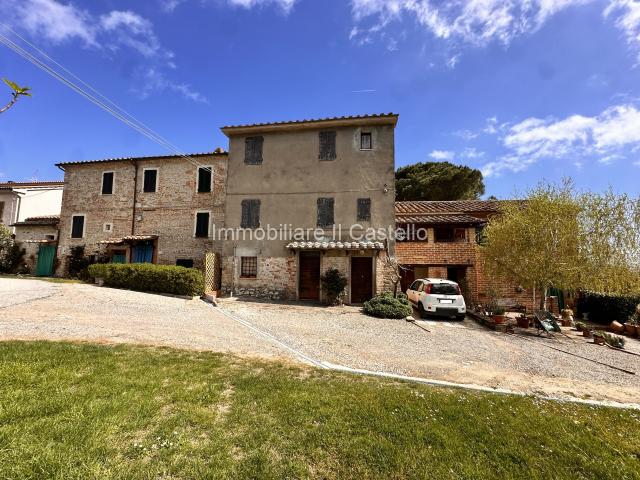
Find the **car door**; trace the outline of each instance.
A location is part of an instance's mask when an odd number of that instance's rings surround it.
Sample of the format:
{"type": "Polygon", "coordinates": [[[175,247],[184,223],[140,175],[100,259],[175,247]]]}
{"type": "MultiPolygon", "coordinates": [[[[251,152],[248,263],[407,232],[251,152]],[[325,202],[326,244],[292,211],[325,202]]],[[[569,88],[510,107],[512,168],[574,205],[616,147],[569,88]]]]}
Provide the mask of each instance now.
{"type": "Polygon", "coordinates": [[[419,299],[419,290],[421,289],[422,285],[422,281],[418,280],[417,280],[412,283],[412,284],[407,292],[407,296],[410,302],[413,303],[417,303],[419,299]]]}

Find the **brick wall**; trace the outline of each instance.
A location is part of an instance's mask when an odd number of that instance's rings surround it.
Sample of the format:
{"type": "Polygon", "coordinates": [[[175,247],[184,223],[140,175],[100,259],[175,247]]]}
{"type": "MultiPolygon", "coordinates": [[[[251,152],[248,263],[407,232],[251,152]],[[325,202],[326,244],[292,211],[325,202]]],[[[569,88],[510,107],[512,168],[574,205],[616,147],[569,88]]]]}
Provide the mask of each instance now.
{"type": "MultiPolygon", "coordinates": [[[[174,264],[178,258],[193,259],[195,267],[202,267],[205,251],[221,251],[220,243],[211,238],[194,238],[196,211],[210,211],[213,226],[224,226],[224,206],[227,162],[225,154],[196,158],[200,164],[213,167],[212,192],[197,193],[197,166],[181,157],[138,160],[137,189],[134,211],[134,186],[136,182],[136,166],[130,161],[99,162],[65,166],[65,186],[60,223],[60,241],[59,256],[66,260],[72,247],[83,245],[87,254],[108,253],[110,248],[122,249],[122,246],[108,247],[99,244],[100,241],[131,235],[157,235],[157,264],[174,264]],[[143,193],[143,171],[150,168],[158,168],[157,191],[153,193],[143,193]],[[85,214],[85,236],[80,239],[71,239],[72,216],[76,214],[85,214]],[[102,173],[108,171],[114,172],[114,186],[112,195],[101,195],[102,173]],[[104,224],[112,224],[112,231],[106,231],[104,224]]],[[[66,273],[66,261],[62,261],[58,274],[66,273]]]]}

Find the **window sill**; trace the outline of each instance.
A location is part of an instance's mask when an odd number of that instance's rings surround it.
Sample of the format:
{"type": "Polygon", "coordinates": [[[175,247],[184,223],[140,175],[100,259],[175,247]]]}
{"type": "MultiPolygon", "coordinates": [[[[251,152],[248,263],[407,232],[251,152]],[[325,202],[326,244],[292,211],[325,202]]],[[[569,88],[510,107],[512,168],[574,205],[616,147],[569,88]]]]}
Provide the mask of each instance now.
{"type": "Polygon", "coordinates": [[[257,277],[246,277],[240,276],[239,279],[242,280],[257,280],[257,277]]]}

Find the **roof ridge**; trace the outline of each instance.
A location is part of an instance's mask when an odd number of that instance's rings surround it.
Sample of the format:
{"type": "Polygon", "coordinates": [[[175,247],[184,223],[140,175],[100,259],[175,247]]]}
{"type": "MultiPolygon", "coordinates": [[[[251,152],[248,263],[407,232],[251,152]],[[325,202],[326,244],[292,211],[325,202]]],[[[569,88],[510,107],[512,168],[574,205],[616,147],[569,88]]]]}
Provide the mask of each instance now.
{"type": "Polygon", "coordinates": [[[178,154],[164,155],[155,155],[132,157],[113,157],[104,159],[90,160],[84,160],[64,162],[57,163],[56,166],[83,164],[87,164],[103,162],[109,162],[126,161],[139,160],[162,159],[208,156],[215,155],[228,155],[227,151],[220,147],[211,152],[204,152],[190,153],[182,155],[178,154]]]}
{"type": "Polygon", "coordinates": [[[256,127],[268,126],[289,125],[318,122],[344,120],[353,120],[374,118],[397,117],[400,115],[392,112],[388,113],[371,114],[353,115],[347,115],[330,117],[295,120],[290,120],[267,122],[262,122],[250,124],[226,125],[220,128],[223,129],[256,127]]]}

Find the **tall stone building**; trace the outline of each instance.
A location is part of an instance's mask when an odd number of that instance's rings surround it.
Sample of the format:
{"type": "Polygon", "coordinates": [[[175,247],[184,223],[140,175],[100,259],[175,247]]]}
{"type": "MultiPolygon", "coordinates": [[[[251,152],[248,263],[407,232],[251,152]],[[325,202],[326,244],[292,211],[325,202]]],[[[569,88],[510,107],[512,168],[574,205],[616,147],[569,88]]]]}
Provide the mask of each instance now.
{"type": "Polygon", "coordinates": [[[394,131],[398,117],[394,114],[374,115],[222,127],[222,131],[229,137],[229,152],[225,215],[227,236],[223,244],[222,286],[225,291],[240,295],[311,300],[323,299],[320,276],[330,268],[336,268],[348,277],[345,302],[359,303],[388,287],[387,254],[393,254],[394,241],[382,235],[364,237],[372,230],[388,232],[394,225],[394,131]],[[242,229],[244,236],[230,235],[242,229]]]}
{"type": "Polygon", "coordinates": [[[164,156],[129,158],[120,158],[92,161],[65,162],[56,165],[64,171],[64,191],[59,227],[58,274],[66,274],[68,267],[69,257],[74,246],[83,246],[86,253],[115,263],[134,262],[149,262],[202,268],[206,252],[220,252],[222,246],[213,239],[214,224],[224,225],[224,209],[227,162],[227,152],[219,149],[212,153],[193,154],[186,158],[179,156],[164,156]]]}

